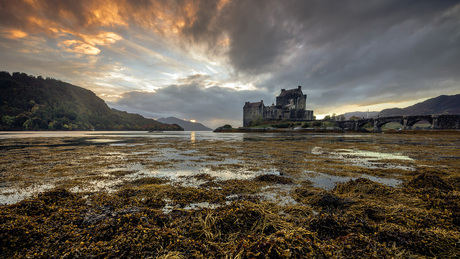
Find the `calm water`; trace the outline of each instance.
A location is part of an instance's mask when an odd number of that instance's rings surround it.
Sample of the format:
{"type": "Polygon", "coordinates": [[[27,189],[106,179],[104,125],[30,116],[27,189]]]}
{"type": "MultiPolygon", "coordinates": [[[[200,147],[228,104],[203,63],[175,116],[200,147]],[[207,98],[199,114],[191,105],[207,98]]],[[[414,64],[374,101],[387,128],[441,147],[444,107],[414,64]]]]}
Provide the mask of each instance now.
{"type": "Polygon", "coordinates": [[[215,133],[211,131],[171,131],[157,132],[135,131],[4,131],[0,131],[0,139],[23,138],[38,138],[71,137],[86,137],[94,139],[104,139],[108,137],[113,137],[134,138],[138,137],[157,138],[180,138],[186,140],[198,141],[202,140],[253,140],[255,141],[270,138],[282,137],[290,140],[295,139],[303,139],[323,137],[325,136],[339,138],[344,138],[349,139],[354,138],[367,139],[372,137],[372,135],[350,134],[310,134],[288,133],[215,133]]]}
{"type": "MultiPolygon", "coordinates": [[[[128,138],[135,137],[163,138],[182,138],[186,139],[191,138],[192,132],[188,131],[182,131],[174,132],[176,131],[157,132],[135,131],[10,131],[4,132],[0,132],[0,139],[15,138],[38,138],[42,137],[46,138],[57,137],[89,137],[93,138],[116,137],[124,137],[128,138]]],[[[226,138],[226,136],[218,136],[220,135],[209,131],[204,131],[202,132],[193,132],[194,135],[200,138],[215,138],[222,137],[226,138]]],[[[238,135],[233,134],[235,138],[238,135]]],[[[228,136],[230,134],[223,134],[228,136]]]]}

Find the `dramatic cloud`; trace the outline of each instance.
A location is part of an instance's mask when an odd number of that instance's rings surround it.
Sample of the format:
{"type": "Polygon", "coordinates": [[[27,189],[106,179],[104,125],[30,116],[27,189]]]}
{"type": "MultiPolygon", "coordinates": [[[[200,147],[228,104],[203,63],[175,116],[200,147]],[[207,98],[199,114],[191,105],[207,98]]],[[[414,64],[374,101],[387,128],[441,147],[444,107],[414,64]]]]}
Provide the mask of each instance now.
{"type": "Polygon", "coordinates": [[[459,94],[460,67],[460,4],[456,1],[406,0],[341,1],[269,0],[265,1],[231,0],[210,1],[204,0],[92,0],[70,1],[46,0],[4,0],[0,6],[0,69],[54,77],[91,89],[115,107],[154,117],[175,116],[213,123],[240,120],[244,101],[273,100],[281,88],[293,88],[301,84],[307,96],[307,109],[314,109],[316,114],[338,113],[375,107],[384,108],[402,105],[443,94],[459,94]]]}
{"type": "Polygon", "coordinates": [[[118,101],[114,103],[110,103],[112,107],[122,110],[131,110],[153,118],[172,116],[188,120],[194,119],[198,121],[214,127],[228,123],[235,125],[241,125],[244,100],[256,100],[265,99],[266,102],[270,101],[274,102],[274,96],[267,92],[258,90],[254,91],[238,91],[233,89],[207,85],[209,77],[197,74],[178,80],[182,85],[172,85],[159,89],[154,92],[143,92],[139,91],[125,92],[118,101]],[[221,116],[225,113],[225,117],[221,116]]]}

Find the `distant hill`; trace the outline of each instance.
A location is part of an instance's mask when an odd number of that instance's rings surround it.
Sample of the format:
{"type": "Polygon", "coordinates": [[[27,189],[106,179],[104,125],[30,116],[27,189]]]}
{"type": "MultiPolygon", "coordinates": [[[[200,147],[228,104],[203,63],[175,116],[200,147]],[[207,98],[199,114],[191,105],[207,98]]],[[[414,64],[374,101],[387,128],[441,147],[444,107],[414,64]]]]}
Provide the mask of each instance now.
{"type": "Polygon", "coordinates": [[[0,130],[183,130],[180,126],[165,124],[151,119],[147,119],[138,114],[133,114],[109,108],[105,102],[89,90],[58,80],[50,78],[36,77],[22,73],[16,72],[12,74],[2,71],[0,75],[0,130]]]}
{"type": "Polygon", "coordinates": [[[180,119],[173,117],[169,117],[165,118],[161,118],[156,120],[163,123],[172,124],[176,124],[180,126],[186,131],[211,131],[212,129],[207,127],[200,123],[192,122],[180,119]]]}
{"type": "Polygon", "coordinates": [[[405,108],[398,108],[384,109],[377,115],[382,117],[387,116],[413,115],[443,114],[460,114],[460,94],[455,95],[443,95],[433,98],[427,100],[405,108]]]}
{"type": "Polygon", "coordinates": [[[346,120],[350,119],[352,117],[366,118],[368,117],[370,118],[378,115],[379,113],[379,111],[375,111],[363,112],[357,111],[355,112],[350,112],[343,114],[345,116],[346,120]]]}

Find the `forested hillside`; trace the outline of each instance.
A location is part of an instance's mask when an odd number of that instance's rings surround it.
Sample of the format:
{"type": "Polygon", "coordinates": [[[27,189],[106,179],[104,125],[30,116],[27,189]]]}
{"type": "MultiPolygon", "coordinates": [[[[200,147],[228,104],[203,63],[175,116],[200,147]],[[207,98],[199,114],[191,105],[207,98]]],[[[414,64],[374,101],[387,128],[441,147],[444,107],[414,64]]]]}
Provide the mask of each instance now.
{"type": "Polygon", "coordinates": [[[89,90],[58,80],[50,78],[36,77],[22,73],[16,72],[12,74],[2,71],[0,75],[0,130],[183,130],[180,126],[164,124],[152,119],[147,119],[138,114],[132,114],[109,108],[105,102],[89,90]]]}

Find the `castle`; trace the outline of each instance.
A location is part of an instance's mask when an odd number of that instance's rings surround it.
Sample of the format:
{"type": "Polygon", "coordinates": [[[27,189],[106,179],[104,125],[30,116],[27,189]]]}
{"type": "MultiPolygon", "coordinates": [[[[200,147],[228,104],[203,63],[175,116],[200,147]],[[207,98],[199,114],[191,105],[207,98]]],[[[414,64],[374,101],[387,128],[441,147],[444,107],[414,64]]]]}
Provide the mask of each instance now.
{"type": "Polygon", "coordinates": [[[243,108],[243,127],[251,126],[251,122],[258,120],[279,120],[306,121],[314,119],[312,110],[306,110],[306,100],[307,96],[302,93],[301,86],[297,88],[288,90],[282,89],[280,95],[276,97],[276,105],[266,106],[264,105],[263,100],[259,102],[246,102],[243,108]]]}

